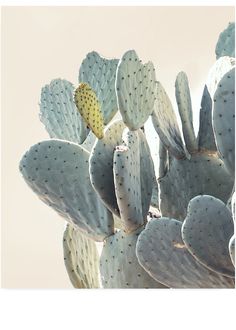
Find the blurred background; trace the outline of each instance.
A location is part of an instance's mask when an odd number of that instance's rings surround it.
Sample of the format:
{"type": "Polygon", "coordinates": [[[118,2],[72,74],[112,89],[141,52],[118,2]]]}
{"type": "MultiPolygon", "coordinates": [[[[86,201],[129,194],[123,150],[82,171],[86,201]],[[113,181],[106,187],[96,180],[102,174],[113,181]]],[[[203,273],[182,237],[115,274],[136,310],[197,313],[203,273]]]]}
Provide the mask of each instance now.
{"type": "Polygon", "coordinates": [[[196,133],[198,128],[198,119],[202,90],[209,70],[215,60],[215,46],[220,32],[224,30],[230,21],[234,21],[234,7],[182,7],[2,7],[2,14],[2,217],[2,286],[6,288],[72,288],[63,262],[62,237],[65,225],[63,220],[52,210],[41,202],[28,187],[22,179],[18,169],[18,164],[24,152],[32,145],[49,137],[38,117],[41,87],[55,78],[64,78],[77,85],[79,65],[88,52],[95,50],[103,56],[120,58],[127,49],[135,49],[141,59],[145,62],[149,60],[153,62],[156,69],[156,77],[163,85],[172,101],[175,110],[174,85],[176,76],[179,71],[185,71],[188,76],[191,89],[196,133]]]}

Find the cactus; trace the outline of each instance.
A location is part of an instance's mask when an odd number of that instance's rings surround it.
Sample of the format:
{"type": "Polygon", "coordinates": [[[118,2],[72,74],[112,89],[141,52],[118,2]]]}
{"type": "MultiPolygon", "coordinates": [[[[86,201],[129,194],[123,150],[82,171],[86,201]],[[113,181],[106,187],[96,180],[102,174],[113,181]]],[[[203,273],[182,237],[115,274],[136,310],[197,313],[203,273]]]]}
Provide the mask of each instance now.
{"type": "Polygon", "coordinates": [[[216,91],[214,95],[214,106],[213,119],[215,136],[218,149],[226,166],[232,175],[234,175],[235,169],[235,69],[233,68],[225,74],[219,82],[216,91]]]}
{"type": "Polygon", "coordinates": [[[118,103],[118,107],[124,122],[130,130],[135,130],[141,128],[153,111],[155,96],[155,70],[153,64],[150,62],[142,64],[134,50],[130,50],[123,55],[118,65],[116,77],[116,90],[118,103]]]}
{"type": "Polygon", "coordinates": [[[223,202],[211,196],[204,195],[202,196],[197,196],[189,202],[187,216],[183,223],[182,230],[182,238],[190,253],[201,263],[208,268],[223,275],[227,276],[234,277],[234,268],[231,261],[228,249],[228,243],[234,231],[233,221],[231,212],[223,202]]]}
{"type": "Polygon", "coordinates": [[[139,262],[142,266],[154,279],[167,286],[173,288],[205,288],[232,287],[234,286],[234,282],[232,278],[220,275],[206,268],[196,261],[194,257],[190,254],[181,237],[181,230],[182,222],[169,218],[162,218],[149,221],[144,231],[138,236],[136,251],[139,262]]]}
{"type": "Polygon", "coordinates": [[[96,246],[93,240],[90,239],[82,234],[81,231],[69,224],[67,224],[63,237],[64,261],[70,279],[72,283],[75,288],[100,288],[99,275],[99,258],[96,246]]]}
{"type": "Polygon", "coordinates": [[[232,236],[229,242],[229,251],[232,263],[233,263],[234,266],[235,264],[235,236],[232,236]]]}
{"type": "Polygon", "coordinates": [[[196,138],[194,130],[190,90],[187,74],[180,72],[177,76],[175,84],[176,99],[182,126],[182,133],[170,100],[161,83],[156,81],[153,63],[142,64],[134,50],[127,51],[120,59],[105,59],[95,52],[90,52],[83,61],[79,71],[79,85],[76,90],[67,80],[57,79],[43,87],[41,95],[40,117],[52,139],[33,145],[20,161],[20,170],[25,181],[41,200],[55,210],[68,223],[63,237],[64,259],[69,278],[75,288],[197,288],[232,288],[234,284],[234,238],[232,217],[234,201],[233,197],[234,185],[233,169],[234,165],[234,121],[234,62],[232,50],[232,24],[227,31],[222,34],[216,47],[218,56],[227,55],[218,59],[212,68],[205,84],[201,102],[199,131],[196,138]],[[159,140],[159,159],[153,159],[158,153],[149,150],[153,145],[147,119],[151,119],[159,140]],[[96,242],[103,242],[101,257],[97,254],[96,242]],[[155,168],[159,164],[159,171],[155,168]]]}

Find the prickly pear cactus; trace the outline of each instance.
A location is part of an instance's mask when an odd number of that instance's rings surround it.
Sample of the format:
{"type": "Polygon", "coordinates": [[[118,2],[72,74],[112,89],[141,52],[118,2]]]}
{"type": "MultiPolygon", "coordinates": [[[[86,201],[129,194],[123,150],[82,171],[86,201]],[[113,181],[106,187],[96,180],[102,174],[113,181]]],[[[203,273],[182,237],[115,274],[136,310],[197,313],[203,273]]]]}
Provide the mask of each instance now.
{"type": "Polygon", "coordinates": [[[195,135],[189,82],[186,73],[180,72],[177,76],[175,84],[176,99],[182,126],[182,133],[170,100],[161,83],[156,81],[154,65],[150,62],[143,64],[134,50],[127,51],[120,59],[105,59],[94,51],[87,54],[79,70],[79,85],[76,90],[67,80],[56,79],[42,88],[40,107],[40,118],[52,138],[32,146],[21,159],[20,170],[25,181],[41,200],[56,211],[68,223],[63,238],[64,259],[69,278],[75,288],[234,288],[234,236],[232,215],[234,182],[234,71],[235,63],[233,33],[234,25],[230,25],[220,36],[216,49],[217,59],[211,70],[205,85],[201,102],[199,133],[195,135]],[[160,143],[158,159],[152,160],[158,155],[149,150],[153,146],[148,129],[150,115],[160,143]],[[99,257],[96,242],[103,242],[103,248],[99,257]],[[159,166],[159,172],[154,164],[159,166]]]}

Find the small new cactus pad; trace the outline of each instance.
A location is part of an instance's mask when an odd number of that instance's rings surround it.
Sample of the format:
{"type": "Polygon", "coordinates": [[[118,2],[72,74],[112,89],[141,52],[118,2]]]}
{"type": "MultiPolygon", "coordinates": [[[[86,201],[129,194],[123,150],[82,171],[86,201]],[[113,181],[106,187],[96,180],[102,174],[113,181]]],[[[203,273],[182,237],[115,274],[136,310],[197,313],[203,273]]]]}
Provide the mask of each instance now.
{"type": "Polygon", "coordinates": [[[122,144],[122,134],[125,127],[124,123],[121,121],[117,121],[108,126],[104,133],[104,138],[96,141],[94,146],[91,152],[89,163],[89,170],[90,174],[91,182],[94,188],[104,203],[110,211],[119,216],[119,210],[116,199],[113,175],[113,157],[114,151],[116,146],[122,144]]]}
{"type": "Polygon", "coordinates": [[[103,115],[105,126],[109,123],[117,111],[118,107],[116,98],[115,85],[116,71],[119,59],[106,59],[100,56],[97,52],[93,51],[93,52],[88,53],[86,57],[83,61],[80,67],[79,74],[79,83],[88,83],[95,92],[99,101],[103,115]]]}
{"type": "Polygon", "coordinates": [[[165,288],[165,286],[161,284],[152,278],[140,265],[136,256],[136,244],[138,236],[143,228],[139,228],[134,232],[130,234],[127,234],[122,230],[107,238],[104,244],[102,252],[100,259],[100,267],[101,279],[103,288],[165,288]]]}
{"type": "Polygon", "coordinates": [[[222,160],[219,158],[217,153],[205,152],[192,154],[190,159],[182,159],[178,160],[173,157],[169,157],[169,168],[165,176],[159,179],[160,191],[160,207],[163,216],[172,217],[182,221],[185,219],[187,212],[187,207],[190,200],[195,196],[204,194],[213,196],[220,199],[225,203],[226,203],[230,196],[233,188],[234,183],[233,178],[229,174],[222,160]]]}
{"type": "Polygon", "coordinates": [[[226,73],[232,69],[235,65],[235,58],[234,58],[227,56],[223,56],[218,59],[211,68],[208,74],[206,84],[207,87],[209,92],[212,99],[213,101],[214,94],[218,85],[219,82],[225,74],[226,73]]]}
{"type": "Polygon", "coordinates": [[[81,83],[78,87],[75,92],[74,99],[78,110],[85,121],[91,129],[96,136],[100,139],[102,139],[104,135],[103,136],[104,121],[102,113],[100,108],[100,104],[97,98],[95,93],[90,86],[86,83],[81,83]]]}
{"type": "Polygon", "coordinates": [[[77,229],[71,225],[67,223],[66,229],[63,236],[63,240],[64,262],[70,279],[72,283],[75,288],[100,288],[99,277],[99,258],[95,242],[89,238],[85,236],[77,229]]]}
{"type": "Polygon", "coordinates": [[[26,182],[44,203],[50,206],[69,222],[74,223],[85,234],[97,241],[102,241],[106,236],[110,235],[114,232],[112,215],[105,207],[98,197],[96,193],[91,185],[88,171],[89,153],[84,149],[76,144],[59,140],[48,140],[37,144],[31,147],[23,157],[20,163],[20,169],[26,182]]]}
{"type": "Polygon", "coordinates": [[[162,142],[166,149],[170,151],[175,157],[180,159],[185,157],[185,152],[181,135],[177,121],[176,115],[175,114],[170,100],[166,92],[162,86],[160,82],[156,82],[156,99],[154,107],[154,110],[152,114],[152,121],[155,128],[162,142]]]}
{"type": "Polygon", "coordinates": [[[116,90],[118,103],[118,107],[122,116],[124,122],[130,130],[135,130],[141,128],[153,111],[155,95],[155,70],[153,64],[150,62],[142,64],[134,50],[128,50],[122,57],[118,65],[116,79],[116,90]]]}
{"type": "Polygon", "coordinates": [[[166,218],[161,218],[149,221],[145,228],[139,236],[137,241],[136,252],[139,262],[146,271],[156,280],[171,288],[230,288],[234,287],[234,282],[232,278],[223,276],[208,269],[196,261],[196,260],[188,251],[181,237],[181,229],[182,223],[174,219],[166,218]]]}
{"type": "Polygon", "coordinates": [[[229,242],[229,251],[232,263],[233,263],[234,266],[235,264],[235,236],[232,236],[229,242]]]}
{"type": "Polygon", "coordinates": [[[135,230],[146,221],[146,219],[150,205],[152,194],[153,184],[155,177],[153,164],[148,146],[146,141],[145,136],[141,130],[137,131],[128,131],[128,129],[124,131],[123,138],[124,144],[116,147],[114,155],[113,166],[115,189],[117,201],[120,212],[121,219],[124,223],[125,232],[130,232],[135,230]]]}
{"type": "Polygon", "coordinates": [[[235,169],[235,67],[225,74],[218,84],[214,97],[213,125],[216,141],[217,147],[228,170],[234,175],[235,169]]]}
{"type": "Polygon", "coordinates": [[[193,119],[192,106],[189,86],[188,79],[185,73],[184,72],[180,72],[177,76],[175,84],[175,91],[176,99],[181,120],[183,133],[186,147],[189,153],[191,153],[197,150],[197,142],[194,131],[193,124],[193,119]]]}
{"type": "Polygon", "coordinates": [[[205,84],[201,102],[200,117],[199,123],[198,142],[198,151],[203,151],[208,150],[215,151],[217,150],[215,140],[213,129],[212,120],[212,100],[207,87],[205,84]]]}
{"type": "Polygon", "coordinates": [[[214,271],[226,276],[234,277],[234,268],[231,261],[228,249],[228,243],[234,232],[234,226],[231,212],[223,202],[211,196],[203,195],[195,197],[189,202],[187,216],[182,227],[182,238],[190,253],[201,263],[208,268],[214,271]]]}
{"type": "Polygon", "coordinates": [[[45,127],[51,138],[63,139],[69,141],[80,144],[83,143],[89,132],[89,130],[83,120],[80,114],[77,110],[73,100],[73,95],[74,87],[69,81],[60,79],[54,79],[49,84],[44,86],[41,91],[40,112],[40,120],[44,123],[45,127]]]}
{"type": "Polygon", "coordinates": [[[217,59],[222,56],[228,56],[235,57],[235,24],[234,22],[230,22],[228,25],[228,26],[224,31],[220,33],[216,47],[215,51],[217,59]]]}

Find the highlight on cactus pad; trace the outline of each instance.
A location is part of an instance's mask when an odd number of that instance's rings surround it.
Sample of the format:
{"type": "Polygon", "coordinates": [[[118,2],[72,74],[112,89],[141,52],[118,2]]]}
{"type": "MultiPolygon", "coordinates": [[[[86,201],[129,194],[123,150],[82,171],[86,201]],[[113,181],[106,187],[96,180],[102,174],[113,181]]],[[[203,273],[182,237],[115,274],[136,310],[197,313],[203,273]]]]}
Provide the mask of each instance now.
{"type": "Polygon", "coordinates": [[[87,54],[80,67],[77,87],[63,79],[54,79],[41,89],[40,118],[50,137],[30,147],[22,157],[19,167],[24,181],[41,200],[58,213],[59,221],[65,220],[66,227],[62,241],[65,266],[72,285],[76,288],[235,288],[235,238],[234,234],[235,206],[235,58],[234,23],[229,23],[216,42],[216,60],[208,75],[202,94],[198,135],[194,131],[191,92],[186,72],[178,72],[175,83],[175,92],[178,114],[174,110],[169,97],[161,83],[157,80],[153,62],[143,63],[134,49],[126,51],[120,59],[106,59],[94,51],[87,54]],[[151,152],[151,146],[146,137],[146,123],[149,118],[159,138],[158,168],[151,152]]]}

